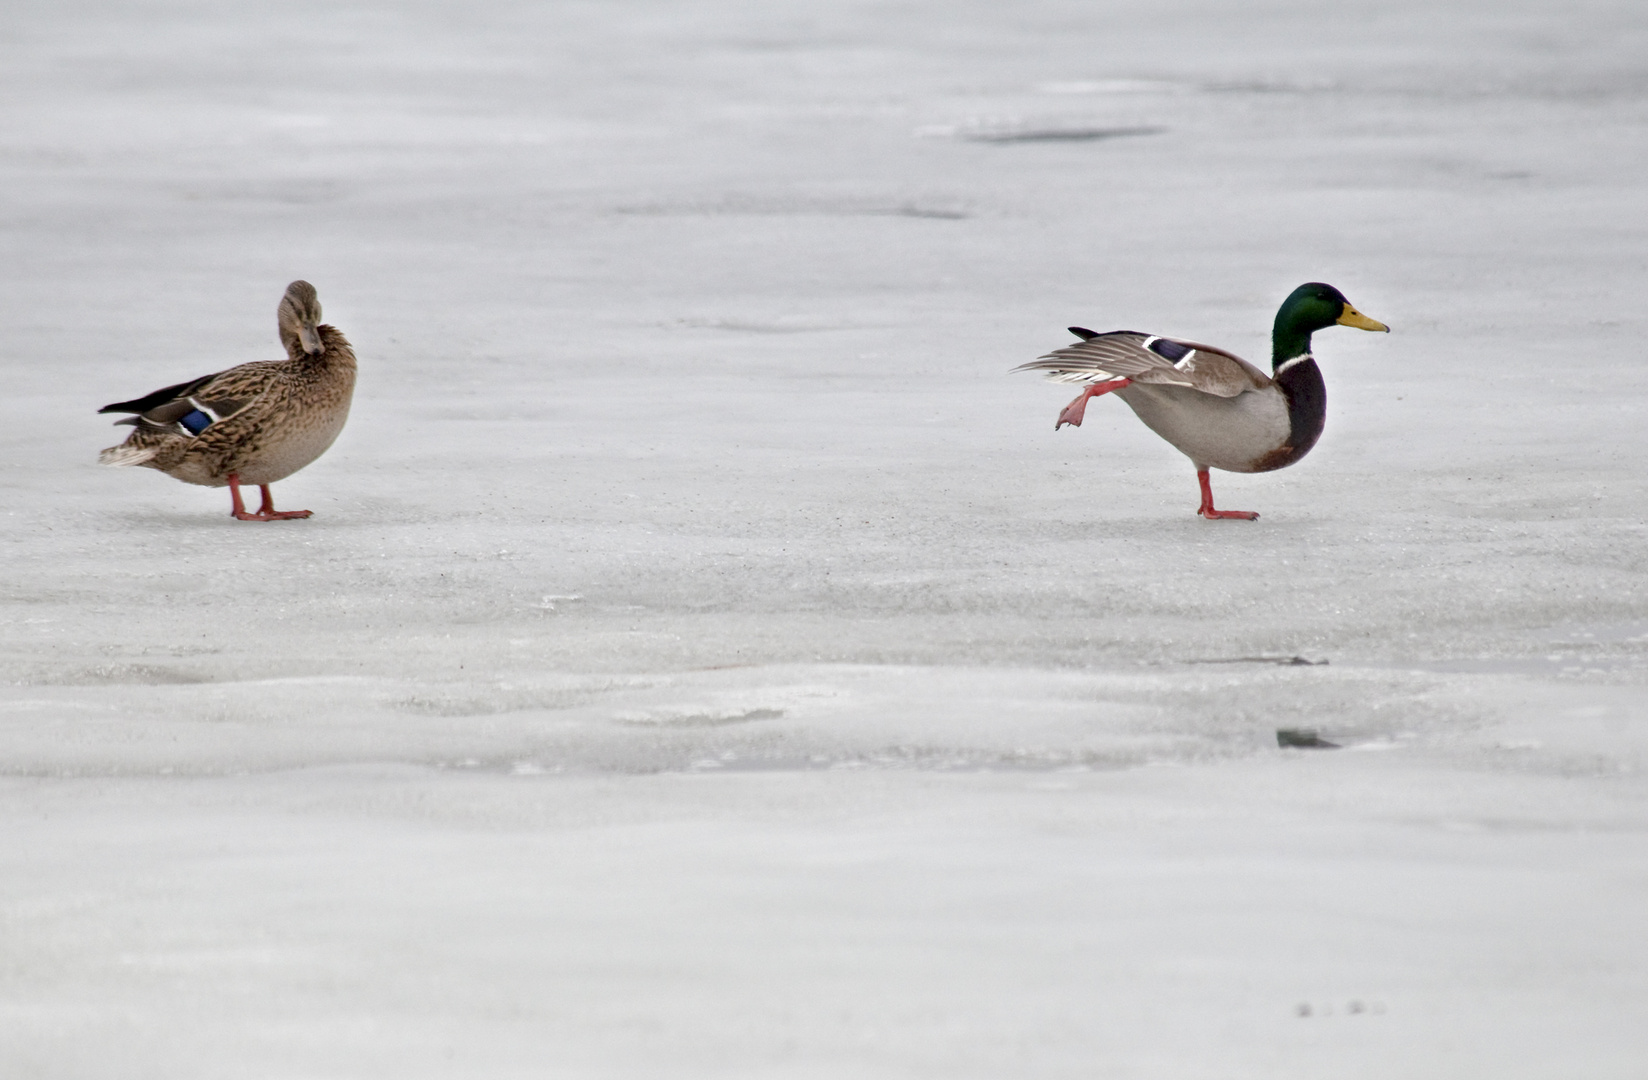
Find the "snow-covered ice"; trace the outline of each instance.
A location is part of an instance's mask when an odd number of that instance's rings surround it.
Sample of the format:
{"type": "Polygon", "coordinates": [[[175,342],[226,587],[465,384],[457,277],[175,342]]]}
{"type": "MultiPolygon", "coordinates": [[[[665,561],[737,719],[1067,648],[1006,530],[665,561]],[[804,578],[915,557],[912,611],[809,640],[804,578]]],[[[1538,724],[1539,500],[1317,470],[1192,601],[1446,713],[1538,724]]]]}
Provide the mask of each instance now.
{"type": "Polygon", "coordinates": [[[0,29],[0,327],[8,389],[0,565],[0,1073],[8,1077],[1639,1077],[1648,1052],[1648,483],[1648,287],[1648,13],[1629,3],[810,3],[107,3],[15,2],[0,29]],[[1214,475],[1220,505],[1262,511],[1259,523],[1199,521],[1191,466],[1112,400],[1095,401],[1082,430],[1052,430],[1070,390],[1006,371],[1092,325],[1208,339],[1263,363],[1275,305],[1303,280],[1328,280],[1394,333],[1317,335],[1331,401],[1326,435],[1302,464],[1265,476],[1214,475]],[[334,449],[274,491],[309,522],[234,523],[226,493],[93,463],[121,434],[96,407],[231,364],[276,356],[274,305],[290,279],[307,278],[362,357],[353,418],[334,449]],[[1342,750],[1281,749],[1278,729],[1312,729],[1342,750]]]}

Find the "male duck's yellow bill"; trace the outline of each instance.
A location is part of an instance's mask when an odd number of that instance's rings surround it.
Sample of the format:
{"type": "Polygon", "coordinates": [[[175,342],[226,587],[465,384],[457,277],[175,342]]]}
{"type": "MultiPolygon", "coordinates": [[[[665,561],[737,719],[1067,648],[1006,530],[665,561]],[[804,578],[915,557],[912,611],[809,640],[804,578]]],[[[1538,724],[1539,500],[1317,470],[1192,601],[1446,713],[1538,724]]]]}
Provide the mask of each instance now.
{"type": "Polygon", "coordinates": [[[1389,332],[1388,326],[1361,313],[1348,303],[1345,303],[1342,315],[1335,321],[1339,324],[1371,331],[1389,332]]]}

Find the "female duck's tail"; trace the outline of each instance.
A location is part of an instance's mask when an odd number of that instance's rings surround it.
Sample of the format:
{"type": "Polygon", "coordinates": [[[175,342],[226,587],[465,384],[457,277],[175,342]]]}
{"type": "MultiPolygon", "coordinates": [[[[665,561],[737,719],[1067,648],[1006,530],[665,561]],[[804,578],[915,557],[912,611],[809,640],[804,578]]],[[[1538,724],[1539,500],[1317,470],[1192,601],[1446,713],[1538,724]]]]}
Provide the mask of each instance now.
{"type": "Polygon", "coordinates": [[[155,457],[159,448],[134,446],[129,444],[122,444],[101,450],[99,457],[99,464],[118,467],[125,467],[142,465],[155,457]]]}

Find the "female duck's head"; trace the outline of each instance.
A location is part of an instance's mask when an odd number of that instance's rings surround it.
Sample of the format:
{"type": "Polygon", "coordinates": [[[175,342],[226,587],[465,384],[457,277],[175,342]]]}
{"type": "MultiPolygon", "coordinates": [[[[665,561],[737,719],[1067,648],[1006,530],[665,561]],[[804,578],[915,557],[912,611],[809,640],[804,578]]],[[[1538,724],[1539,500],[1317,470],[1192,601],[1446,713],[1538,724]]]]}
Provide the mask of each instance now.
{"type": "Polygon", "coordinates": [[[289,284],[278,309],[279,334],[294,359],[304,354],[315,355],[325,350],[318,329],[322,314],[317,292],[312,284],[299,279],[289,284]]]}
{"type": "Polygon", "coordinates": [[[1279,363],[1309,353],[1311,333],[1335,325],[1344,325],[1371,331],[1389,331],[1389,327],[1360,313],[1335,287],[1322,283],[1315,282],[1301,285],[1291,293],[1278,310],[1273,329],[1273,352],[1275,362],[1279,363]]]}

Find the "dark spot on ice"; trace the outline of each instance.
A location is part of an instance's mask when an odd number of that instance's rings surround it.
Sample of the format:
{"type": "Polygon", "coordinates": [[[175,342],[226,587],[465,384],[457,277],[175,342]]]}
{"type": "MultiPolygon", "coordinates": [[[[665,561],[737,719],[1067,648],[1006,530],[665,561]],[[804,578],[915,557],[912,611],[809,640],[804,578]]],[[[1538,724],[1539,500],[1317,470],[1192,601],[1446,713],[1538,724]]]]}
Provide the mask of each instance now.
{"type": "Polygon", "coordinates": [[[1329,660],[1313,661],[1298,655],[1288,657],[1250,656],[1227,658],[1205,658],[1191,659],[1190,663],[1218,664],[1239,663],[1265,663],[1283,666],[1328,666],[1329,660]]]}
{"type": "Polygon", "coordinates": [[[917,206],[900,206],[888,209],[879,209],[863,211],[868,216],[897,216],[917,218],[947,220],[964,220],[971,216],[967,212],[955,209],[929,208],[917,206]]]}
{"type": "MultiPolygon", "coordinates": [[[[1380,1001],[1366,1002],[1360,1000],[1350,1000],[1344,1008],[1345,1014],[1353,1016],[1366,1014],[1381,1015],[1385,1013],[1385,1006],[1380,1001]]],[[[1294,1012],[1297,1017],[1308,1018],[1315,1016],[1330,1017],[1334,1015],[1334,1009],[1330,1002],[1317,1007],[1308,1002],[1301,1002],[1295,1006],[1294,1012]]]]}
{"type": "Polygon", "coordinates": [[[1318,749],[1339,748],[1339,744],[1322,739],[1314,729],[1276,729],[1277,746],[1285,748],[1309,748],[1318,749]]]}
{"type": "Polygon", "coordinates": [[[1160,134],[1168,130],[1163,127],[1136,126],[1132,127],[1057,127],[975,131],[962,134],[962,138],[968,141],[1002,144],[1041,142],[1088,142],[1109,140],[1119,138],[1160,134]]]}

